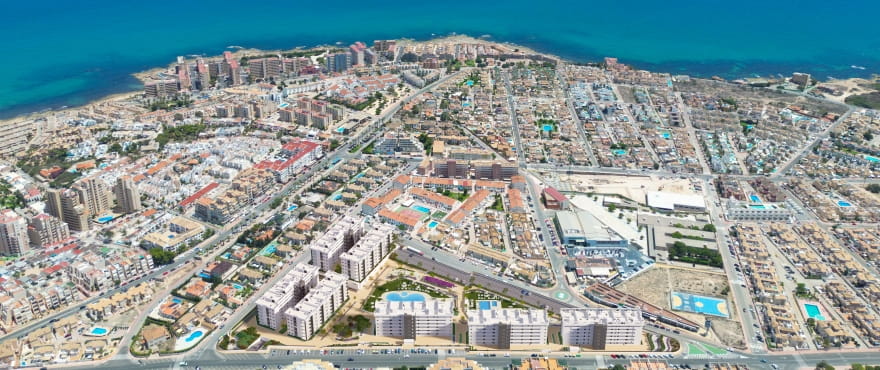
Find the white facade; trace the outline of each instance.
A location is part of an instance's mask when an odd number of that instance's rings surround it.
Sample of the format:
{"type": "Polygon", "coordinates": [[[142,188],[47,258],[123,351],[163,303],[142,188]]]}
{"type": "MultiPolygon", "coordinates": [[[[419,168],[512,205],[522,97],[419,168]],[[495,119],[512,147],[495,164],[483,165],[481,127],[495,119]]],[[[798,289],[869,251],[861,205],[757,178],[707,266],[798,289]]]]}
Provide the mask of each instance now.
{"type": "Polygon", "coordinates": [[[668,192],[652,191],[646,193],[646,202],[650,207],[667,211],[705,212],[706,206],[704,197],[699,195],[692,195],[668,192]]]}
{"type": "Polygon", "coordinates": [[[393,226],[383,223],[372,229],[357,242],[353,248],[341,255],[342,273],[352,280],[360,282],[364,280],[370,273],[384,258],[389,252],[389,248],[393,232],[393,226]]]}
{"type": "Polygon", "coordinates": [[[284,276],[261,297],[257,300],[256,305],[259,324],[270,328],[274,330],[278,330],[284,322],[283,314],[287,309],[292,307],[298,303],[306,294],[308,290],[317,285],[318,271],[317,267],[302,263],[297,265],[284,276]]]}
{"type": "Polygon", "coordinates": [[[323,271],[333,271],[336,265],[340,263],[340,255],[352,247],[363,233],[363,218],[346,216],[334,224],[319,238],[314,242],[310,248],[311,252],[311,263],[323,271]]]}
{"type": "Polygon", "coordinates": [[[448,338],[452,338],[453,312],[454,304],[452,299],[439,299],[429,298],[421,302],[404,302],[381,300],[375,303],[374,322],[376,335],[381,336],[414,339],[418,337],[425,336],[448,338]]]}
{"type": "Polygon", "coordinates": [[[561,331],[563,344],[574,346],[588,346],[597,349],[603,349],[610,345],[640,345],[644,322],[640,309],[626,308],[579,308],[577,309],[561,309],[562,324],[561,331]]]}
{"type": "Polygon", "coordinates": [[[327,272],[322,280],[297,303],[293,307],[286,310],[284,314],[288,329],[286,334],[306,340],[311,338],[323,324],[329,320],[348,298],[348,291],[346,285],[347,278],[343,275],[332,272],[327,272]]]}
{"type": "Polygon", "coordinates": [[[468,324],[468,344],[501,348],[509,348],[515,345],[533,345],[546,344],[547,340],[549,322],[546,310],[530,309],[495,308],[484,310],[467,310],[468,324]]]}
{"type": "Polygon", "coordinates": [[[29,238],[27,229],[27,223],[25,219],[10,209],[0,210],[0,254],[7,256],[20,255],[29,249],[29,238]]]}
{"type": "Polygon", "coordinates": [[[792,213],[789,209],[780,207],[779,205],[767,203],[763,204],[752,204],[734,201],[727,202],[727,217],[729,220],[742,221],[787,221],[791,218],[792,213]]]}

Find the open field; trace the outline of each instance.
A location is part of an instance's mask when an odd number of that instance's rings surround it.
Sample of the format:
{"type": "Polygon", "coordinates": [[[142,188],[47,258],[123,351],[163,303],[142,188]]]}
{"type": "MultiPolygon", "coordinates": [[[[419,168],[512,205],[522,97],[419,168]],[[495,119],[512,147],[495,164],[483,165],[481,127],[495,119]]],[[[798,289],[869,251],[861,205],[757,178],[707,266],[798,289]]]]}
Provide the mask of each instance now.
{"type": "Polygon", "coordinates": [[[645,202],[647,192],[654,191],[661,191],[686,194],[700,194],[693,191],[690,180],[686,179],[652,176],[623,176],[601,175],[573,175],[569,176],[561,175],[560,179],[569,183],[573,190],[583,192],[605,194],[615,194],[641,203],[645,202]]]}
{"type": "Polygon", "coordinates": [[[695,294],[728,299],[730,319],[723,318],[682,311],[675,311],[675,313],[694,321],[703,324],[708,317],[712,322],[712,329],[708,337],[713,337],[726,346],[744,346],[742,330],[739,320],[739,312],[732,301],[724,294],[728,288],[726,276],[722,274],[664,265],[654,265],[654,266],[615,288],[635,296],[665,309],[671,309],[670,295],[672,291],[685,292],[695,294]]]}

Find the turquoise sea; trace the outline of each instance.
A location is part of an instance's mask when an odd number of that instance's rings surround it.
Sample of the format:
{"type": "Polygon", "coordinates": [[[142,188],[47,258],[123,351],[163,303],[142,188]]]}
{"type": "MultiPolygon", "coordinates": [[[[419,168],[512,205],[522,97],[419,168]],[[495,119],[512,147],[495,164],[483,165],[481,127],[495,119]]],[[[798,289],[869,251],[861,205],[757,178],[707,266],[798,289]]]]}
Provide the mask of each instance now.
{"type": "Polygon", "coordinates": [[[401,37],[421,39],[456,33],[517,43],[577,61],[596,61],[607,55],[647,69],[702,76],[743,77],[803,71],[822,78],[864,76],[880,71],[880,33],[876,26],[880,2],[860,0],[842,2],[823,0],[690,0],[668,1],[644,0],[614,1],[579,0],[430,2],[414,1],[305,1],[155,0],[151,1],[69,0],[5,1],[0,16],[0,47],[5,57],[0,59],[0,118],[46,109],[83,104],[106,95],[141,88],[129,73],[171,63],[177,55],[218,54],[231,45],[261,48],[284,48],[401,37]]]}

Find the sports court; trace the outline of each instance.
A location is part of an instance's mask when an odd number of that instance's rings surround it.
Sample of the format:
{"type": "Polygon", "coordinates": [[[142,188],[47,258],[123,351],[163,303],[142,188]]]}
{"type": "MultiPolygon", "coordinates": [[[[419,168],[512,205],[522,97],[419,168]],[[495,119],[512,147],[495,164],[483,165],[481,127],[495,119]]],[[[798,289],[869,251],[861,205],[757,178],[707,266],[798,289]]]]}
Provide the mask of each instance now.
{"type": "Polygon", "coordinates": [[[673,291],[671,294],[671,308],[675,310],[703,314],[726,318],[729,318],[729,312],[726,300],[680,292],[673,291]]]}

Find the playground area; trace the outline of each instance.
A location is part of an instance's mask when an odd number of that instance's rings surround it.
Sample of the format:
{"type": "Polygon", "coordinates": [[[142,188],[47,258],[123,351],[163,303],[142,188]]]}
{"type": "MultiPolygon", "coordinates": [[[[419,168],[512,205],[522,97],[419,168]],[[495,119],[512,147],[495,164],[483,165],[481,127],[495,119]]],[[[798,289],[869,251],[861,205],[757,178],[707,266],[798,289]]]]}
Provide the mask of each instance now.
{"type": "Polygon", "coordinates": [[[671,303],[671,309],[679,311],[691,312],[696,313],[726,318],[730,318],[727,301],[723,299],[708,297],[687,293],[672,291],[670,295],[671,303]]]}

